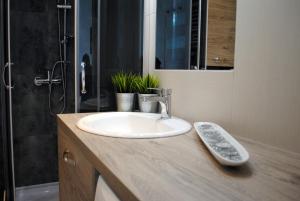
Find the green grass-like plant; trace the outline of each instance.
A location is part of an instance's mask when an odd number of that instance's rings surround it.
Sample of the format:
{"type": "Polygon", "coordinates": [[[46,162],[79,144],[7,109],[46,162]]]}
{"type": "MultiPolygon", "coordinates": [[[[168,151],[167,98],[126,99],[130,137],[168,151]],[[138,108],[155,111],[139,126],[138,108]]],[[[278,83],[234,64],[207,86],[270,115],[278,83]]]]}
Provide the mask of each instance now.
{"type": "Polygon", "coordinates": [[[141,76],[136,76],[135,80],[135,84],[136,92],[142,94],[149,94],[153,93],[153,90],[148,89],[151,88],[158,88],[159,86],[159,80],[156,76],[148,74],[147,75],[143,77],[141,76]]]}
{"type": "Polygon", "coordinates": [[[131,73],[128,73],[120,72],[112,76],[112,83],[115,88],[118,94],[119,93],[134,93],[135,91],[135,85],[136,81],[135,81],[137,76],[131,73]]]}

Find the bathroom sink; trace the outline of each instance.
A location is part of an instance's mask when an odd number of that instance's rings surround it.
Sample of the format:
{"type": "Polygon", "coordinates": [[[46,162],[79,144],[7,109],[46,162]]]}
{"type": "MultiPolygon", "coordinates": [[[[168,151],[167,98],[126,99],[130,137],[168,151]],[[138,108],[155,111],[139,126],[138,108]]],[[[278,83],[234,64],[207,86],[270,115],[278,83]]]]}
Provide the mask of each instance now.
{"type": "Polygon", "coordinates": [[[100,113],[87,116],[80,119],[77,123],[77,127],[84,131],[94,134],[105,136],[124,138],[156,138],[173,136],[183,134],[187,132],[192,128],[191,124],[179,118],[173,117],[169,119],[160,119],[161,114],[147,113],[123,112],[108,112],[106,113],[100,113]]]}

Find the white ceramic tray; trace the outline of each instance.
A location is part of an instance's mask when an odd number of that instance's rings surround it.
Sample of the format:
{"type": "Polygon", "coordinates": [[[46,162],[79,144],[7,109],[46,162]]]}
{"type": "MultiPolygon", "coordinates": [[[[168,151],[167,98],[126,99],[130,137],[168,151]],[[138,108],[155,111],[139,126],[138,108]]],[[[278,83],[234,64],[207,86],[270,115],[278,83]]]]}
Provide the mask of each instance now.
{"type": "Polygon", "coordinates": [[[202,140],[212,154],[216,159],[218,161],[223,165],[232,166],[238,166],[243,164],[247,162],[249,158],[249,154],[245,148],[225,130],[217,124],[209,122],[195,122],[194,125],[195,129],[202,140]]]}

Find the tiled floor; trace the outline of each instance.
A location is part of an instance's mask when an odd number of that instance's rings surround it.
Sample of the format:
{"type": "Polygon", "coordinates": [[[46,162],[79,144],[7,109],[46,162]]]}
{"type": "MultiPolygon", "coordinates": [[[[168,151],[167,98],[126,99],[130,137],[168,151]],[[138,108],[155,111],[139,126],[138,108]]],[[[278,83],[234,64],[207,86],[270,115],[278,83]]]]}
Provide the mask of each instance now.
{"type": "Polygon", "coordinates": [[[21,187],[16,189],[16,201],[59,201],[59,192],[58,183],[50,183],[48,184],[44,184],[32,186],[21,187]]]}

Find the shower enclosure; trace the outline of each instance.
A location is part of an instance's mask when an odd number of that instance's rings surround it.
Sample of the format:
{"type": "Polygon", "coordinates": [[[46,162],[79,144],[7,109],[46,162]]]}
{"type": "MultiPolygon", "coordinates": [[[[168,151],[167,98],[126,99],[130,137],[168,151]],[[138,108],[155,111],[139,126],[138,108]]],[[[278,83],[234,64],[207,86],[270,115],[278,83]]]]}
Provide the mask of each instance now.
{"type": "Polygon", "coordinates": [[[114,90],[111,83],[111,75],[119,71],[142,73],[143,0],[131,0],[131,3],[121,0],[0,0],[0,65],[1,73],[0,96],[0,105],[1,109],[0,124],[1,133],[0,138],[0,201],[4,195],[7,200],[30,200],[32,195],[39,196],[40,200],[48,200],[45,196],[56,193],[50,200],[57,200],[58,171],[57,154],[56,113],[64,113],[106,111],[115,111],[115,103],[114,90]]]}
{"type": "Polygon", "coordinates": [[[12,200],[30,200],[26,195],[27,190],[32,188],[34,185],[47,184],[55,185],[58,180],[57,153],[56,122],[56,117],[51,113],[70,112],[74,112],[74,103],[74,98],[70,98],[74,92],[72,85],[67,86],[68,74],[71,78],[73,69],[66,56],[65,51],[67,35],[58,27],[63,27],[67,18],[66,9],[61,9],[56,5],[64,5],[68,3],[62,0],[57,2],[49,0],[41,1],[33,1],[1,0],[1,25],[3,25],[1,33],[3,43],[1,42],[2,55],[1,60],[1,130],[2,140],[1,144],[5,149],[4,165],[8,166],[4,176],[10,177],[3,180],[7,183],[5,187],[7,199],[12,200]]]}

